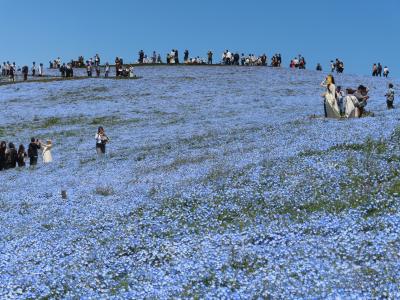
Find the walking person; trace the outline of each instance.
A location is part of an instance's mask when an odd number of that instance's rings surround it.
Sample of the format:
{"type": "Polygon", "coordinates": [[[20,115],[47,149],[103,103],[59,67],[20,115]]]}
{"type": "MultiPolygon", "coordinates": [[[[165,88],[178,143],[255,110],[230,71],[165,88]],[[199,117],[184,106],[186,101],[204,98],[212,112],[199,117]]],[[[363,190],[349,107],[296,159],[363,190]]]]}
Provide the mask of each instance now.
{"type": "Polygon", "coordinates": [[[37,165],[38,157],[38,151],[40,148],[40,144],[39,140],[38,140],[33,137],[31,138],[31,142],[28,147],[28,156],[30,160],[30,166],[34,166],[37,165]]]}
{"type": "Polygon", "coordinates": [[[101,125],[98,129],[98,131],[95,137],[96,141],[96,151],[99,156],[101,156],[105,154],[106,150],[106,145],[109,141],[109,139],[105,133],[104,129],[101,125]]]}
{"type": "Polygon", "coordinates": [[[21,144],[19,147],[17,155],[17,159],[18,167],[24,167],[26,165],[25,160],[27,156],[27,154],[25,150],[25,147],[21,144]]]}

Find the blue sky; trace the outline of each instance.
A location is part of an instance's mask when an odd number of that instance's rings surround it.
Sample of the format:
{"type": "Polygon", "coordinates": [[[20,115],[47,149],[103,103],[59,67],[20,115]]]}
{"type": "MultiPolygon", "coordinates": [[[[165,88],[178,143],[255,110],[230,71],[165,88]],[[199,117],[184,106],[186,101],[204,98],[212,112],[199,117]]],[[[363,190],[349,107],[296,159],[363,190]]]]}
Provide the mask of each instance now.
{"type": "Polygon", "coordinates": [[[222,1],[214,0],[192,1],[168,0],[136,1],[122,0],[106,1],[84,0],[42,0],[38,1],[20,0],[1,0],[2,24],[0,31],[3,43],[0,52],[0,60],[15,60],[19,66],[34,61],[46,63],[59,55],[64,61],[83,55],[88,58],[98,52],[104,61],[113,61],[116,56],[121,56],[126,61],[137,60],[137,52],[142,49],[149,53],[155,50],[163,54],[175,47],[183,54],[183,49],[188,48],[193,56],[204,56],[209,49],[213,50],[218,59],[224,49],[241,52],[261,54],[265,52],[269,57],[276,52],[282,53],[285,67],[289,64],[290,58],[298,54],[305,56],[309,67],[314,69],[317,62],[321,62],[325,70],[328,69],[329,61],[339,56],[345,63],[345,73],[370,74],[371,67],[374,62],[380,62],[390,68],[392,76],[400,77],[400,65],[397,60],[400,49],[397,36],[400,27],[397,15],[400,8],[400,0],[375,1],[347,0],[324,1],[318,0],[296,1],[283,0],[275,1],[260,0],[248,1],[222,1]]]}

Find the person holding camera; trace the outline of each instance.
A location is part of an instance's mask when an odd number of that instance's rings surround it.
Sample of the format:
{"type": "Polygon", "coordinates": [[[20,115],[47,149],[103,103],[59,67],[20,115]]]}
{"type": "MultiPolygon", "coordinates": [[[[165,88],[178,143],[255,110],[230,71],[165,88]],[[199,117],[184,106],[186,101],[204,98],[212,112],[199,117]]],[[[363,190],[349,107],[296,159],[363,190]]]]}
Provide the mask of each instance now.
{"type": "Polygon", "coordinates": [[[96,151],[99,156],[101,156],[105,154],[106,150],[106,145],[109,141],[109,139],[105,133],[104,129],[101,125],[98,129],[98,131],[95,137],[96,141],[96,151]]]}
{"type": "Polygon", "coordinates": [[[38,151],[40,148],[40,144],[39,140],[32,137],[31,140],[31,142],[28,147],[28,156],[30,160],[30,166],[34,166],[37,165],[38,157],[38,151]]]}

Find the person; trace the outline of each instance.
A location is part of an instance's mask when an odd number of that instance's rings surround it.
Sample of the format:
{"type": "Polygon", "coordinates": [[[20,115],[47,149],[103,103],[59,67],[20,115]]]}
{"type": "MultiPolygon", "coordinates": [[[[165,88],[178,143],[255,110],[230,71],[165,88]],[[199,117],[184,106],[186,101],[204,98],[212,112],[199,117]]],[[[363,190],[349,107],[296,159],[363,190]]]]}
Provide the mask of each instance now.
{"type": "Polygon", "coordinates": [[[320,63],[318,63],[316,69],[318,71],[322,71],[322,67],[320,63]]]}
{"type": "Polygon", "coordinates": [[[8,148],[5,153],[6,163],[6,169],[8,169],[15,168],[17,164],[17,152],[13,143],[10,142],[8,146],[8,148]]]}
{"type": "Polygon", "coordinates": [[[101,125],[98,129],[98,131],[95,137],[96,141],[96,151],[99,156],[104,155],[106,151],[106,145],[109,141],[109,139],[105,133],[104,129],[101,125]]]}
{"type": "Polygon", "coordinates": [[[40,63],[39,67],[38,76],[41,77],[44,75],[44,70],[43,63],[40,63]]]}
{"type": "Polygon", "coordinates": [[[135,78],[134,69],[133,65],[130,65],[129,70],[129,76],[130,78],[134,78],[134,76],[135,78]]]}
{"type": "Polygon", "coordinates": [[[89,61],[87,61],[87,65],[86,67],[87,71],[87,75],[88,77],[92,77],[92,67],[89,61]]]}
{"type": "Polygon", "coordinates": [[[16,69],[15,71],[14,66],[11,65],[9,71],[9,80],[15,82],[15,75],[16,69]]]}
{"type": "Polygon", "coordinates": [[[377,76],[382,77],[382,65],[379,63],[378,62],[377,69],[377,76]]]}
{"type": "Polygon", "coordinates": [[[28,77],[29,70],[28,65],[27,67],[26,65],[22,67],[23,80],[26,81],[28,77]]]}
{"type": "Polygon", "coordinates": [[[186,49],[184,52],[184,63],[187,63],[189,60],[189,51],[186,49]]]}
{"type": "Polygon", "coordinates": [[[389,83],[389,88],[385,96],[386,96],[387,107],[388,109],[392,109],[395,107],[393,106],[394,100],[394,95],[395,95],[394,91],[394,87],[392,83],[389,83]]]}
{"type": "Polygon", "coordinates": [[[324,103],[325,117],[330,118],[340,118],[340,111],[337,103],[336,96],[336,90],[334,77],[332,75],[328,75],[325,80],[325,81],[321,83],[321,86],[325,87],[326,91],[322,96],[324,99],[324,103]]]}
{"type": "Polygon", "coordinates": [[[5,141],[1,141],[0,146],[0,171],[4,170],[6,166],[6,143],[5,141]]]}
{"type": "Polygon", "coordinates": [[[365,107],[369,98],[368,94],[368,90],[365,86],[361,85],[360,85],[357,90],[354,94],[358,101],[358,103],[356,106],[358,109],[358,117],[360,117],[361,118],[364,112],[365,107]]]}
{"type": "Polygon", "coordinates": [[[373,77],[377,76],[378,72],[377,66],[374,62],[372,69],[372,75],[373,77]]]}
{"type": "Polygon", "coordinates": [[[358,109],[355,108],[358,106],[358,102],[357,98],[353,95],[355,91],[353,89],[349,88],[347,89],[346,90],[347,95],[345,98],[345,112],[344,114],[346,118],[351,118],[358,117],[358,109]]]}
{"type": "Polygon", "coordinates": [[[340,110],[340,114],[343,115],[345,111],[344,102],[345,98],[345,94],[343,90],[342,91],[341,86],[337,86],[336,91],[336,96],[338,104],[340,110]]]}
{"type": "Polygon", "coordinates": [[[64,62],[60,67],[59,70],[61,74],[61,77],[66,77],[66,66],[64,62]]]}
{"type": "Polygon", "coordinates": [[[105,66],[105,77],[108,78],[109,76],[110,67],[108,61],[105,66]]]}
{"type": "Polygon", "coordinates": [[[177,48],[175,51],[175,64],[179,64],[179,56],[177,48]]]}
{"type": "Polygon", "coordinates": [[[40,148],[40,144],[39,140],[38,140],[33,137],[31,138],[31,142],[28,147],[28,156],[30,160],[30,166],[33,166],[37,165],[38,155],[38,151],[40,148]]]}
{"type": "Polygon", "coordinates": [[[116,72],[114,73],[116,73],[116,77],[117,77],[121,74],[119,74],[119,69],[121,62],[118,56],[117,58],[116,56],[115,61],[115,68],[116,72]]]}
{"type": "Polygon", "coordinates": [[[53,161],[51,152],[52,146],[52,142],[51,140],[47,140],[46,144],[40,143],[40,147],[42,148],[42,155],[43,163],[50,163],[53,161]]]}
{"type": "Polygon", "coordinates": [[[210,52],[209,50],[207,54],[208,58],[208,64],[211,65],[212,65],[213,61],[213,53],[210,49],[210,52]]]}
{"type": "Polygon", "coordinates": [[[27,156],[27,154],[25,150],[25,147],[21,144],[19,147],[17,155],[17,159],[18,167],[24,167],[26,165],[25,160],[25,159],[27,156]]]}
{"type": "Polygon", "coordinates": [[[96,77],[100,77],[100,67],[101,66],[97,65],[95,66],[96,76],[96,77]]]}
{"type": "Polygon", "coordinates": [[[36,73],[36,67],[35,62],[33,62],[31,70],[32,74],[32,77],[34,77],[36,73]]]}
{"type": "Polygon", "coordinates": [[[331,73],[333,73],[335,71],[336,67],[336,66],[333,60],[331,60],[331,73]]]}
{"type": "Polygon", "coordinates": [[[387,78],[389,73],[389,69],[386,65],[383,70],[383,76],[387,78]]]}

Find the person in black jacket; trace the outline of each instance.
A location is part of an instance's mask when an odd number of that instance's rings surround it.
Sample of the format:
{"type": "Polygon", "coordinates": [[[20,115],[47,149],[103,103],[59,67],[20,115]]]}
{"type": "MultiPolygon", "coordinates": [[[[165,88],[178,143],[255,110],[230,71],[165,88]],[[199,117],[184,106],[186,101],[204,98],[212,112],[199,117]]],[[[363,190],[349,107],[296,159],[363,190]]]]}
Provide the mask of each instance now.
{"type": "Polygon", "coordinates": [[[9,146],[6,152],[6,169],[15,168],[17,164],[17,152],[13,143],[9,143],[9,146]]]}
{"type": "Polygon", "coordinates": [[[25,147],[21,144],[19,147],[17,155],[17,159],[18,167],[24,167],[26,165],[25,160],[25,159],[27,156],[27,154],[25,150],[25,147]]]}
{"type": "Polygon", "coordinates": [[[0,171],[4,170],[6,166],[6,142],[4,141],[3,140],[0,144],[0,171]]]}
{"type": "Polygon", "coordinates": [[[30,159],[30,166],[34,166],[37,165],[38,157],[38,151],[40,148],[40,144],[39,140],[35,139],[36,138],[31,138],[31,143],[29,144],[28,151],[28,156],[30,159]]]}

